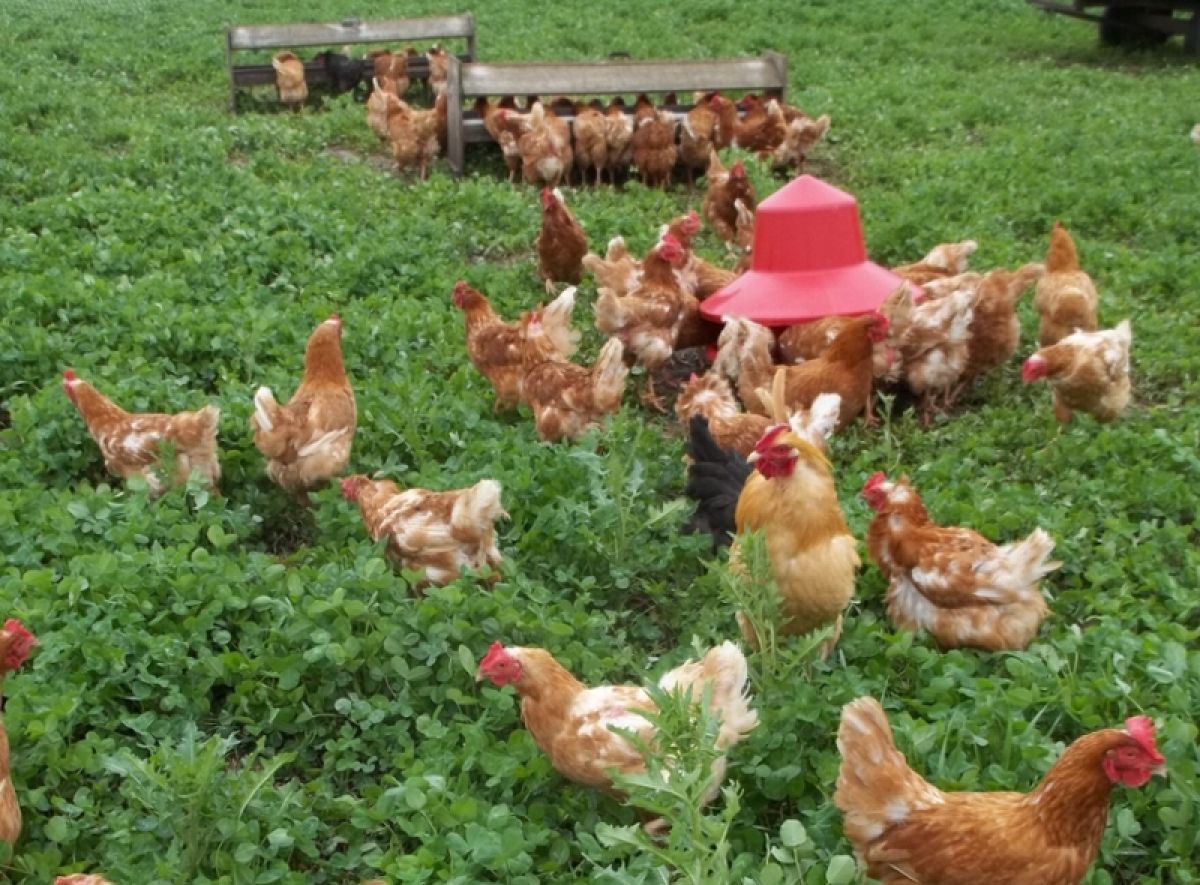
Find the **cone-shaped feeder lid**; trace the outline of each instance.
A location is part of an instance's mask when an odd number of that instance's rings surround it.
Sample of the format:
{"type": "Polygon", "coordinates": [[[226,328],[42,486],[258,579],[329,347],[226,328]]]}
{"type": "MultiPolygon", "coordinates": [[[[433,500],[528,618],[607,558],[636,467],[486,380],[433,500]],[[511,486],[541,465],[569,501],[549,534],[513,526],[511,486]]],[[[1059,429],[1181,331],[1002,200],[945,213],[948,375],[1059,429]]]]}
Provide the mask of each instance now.
{"type": "Polygon", "coordinates": [[[743,316],[765,326],[786,326],[834,315],[857,315],[875,310],[903,281],[892,272],[867,260],[856,199],[813,176],[803,174],[762,202],[757,209],[751,269],[702,303],[700,312],[708,319],[719,321],[726,316],[743,316]]]}

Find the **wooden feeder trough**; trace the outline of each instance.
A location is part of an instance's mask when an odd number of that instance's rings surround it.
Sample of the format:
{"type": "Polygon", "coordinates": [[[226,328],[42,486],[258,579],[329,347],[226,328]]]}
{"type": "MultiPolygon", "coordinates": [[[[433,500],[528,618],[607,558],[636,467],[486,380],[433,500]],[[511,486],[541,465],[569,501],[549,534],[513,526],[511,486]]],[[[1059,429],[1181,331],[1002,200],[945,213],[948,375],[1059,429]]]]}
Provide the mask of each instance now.
{"type": "MultiPolygon", "coordinates": [[[[457,176],[464,172],[464,146],[468,143],[491,142],[491,138],[477,112],[463,109],[464,103],[482,97],[537,95],[550,99],[561,94],[574,97],[673,93],[689,96],[696,91],[738,90],[757,91],[781,99],[787,82],[787,59],[779,53],[769,52],[755,59],[622,60],[591,62],[461,63],[451,58],[449,74],[447,160],[457,176]]],[[[686,115],[693,105],[684,103],[666,106],[678,116],[686,115]]],[[[571,123],[574,114],[556,112],[562,118],[571,123]]]]}
{"type": "MultiPolygon", "coordinates": [[[[318,46],[337,47],[359,44],[378,46],[397,43],[449,39],[464,39],[466,44],[465,52],[457,56],[456,61],[473,61],[476,53],[474,18],[470,13],[450,16],[373,21],[350,19],[334,24],[301,24],[234,26],[227,29],[226,56],[230,77],[230,110],[235,112],[238,88],[276,84],[275,73],[270,63],[234,65],[234,53],[240,51],[290,49],[318,46]]],[[[327,73],[321,64],[305,61],[305,78],[308,85],[326,85],[327,73]]],[[[408,73],[414,79],[428,77],[428,61],[422,54],[409,60],[408,73]]]]}

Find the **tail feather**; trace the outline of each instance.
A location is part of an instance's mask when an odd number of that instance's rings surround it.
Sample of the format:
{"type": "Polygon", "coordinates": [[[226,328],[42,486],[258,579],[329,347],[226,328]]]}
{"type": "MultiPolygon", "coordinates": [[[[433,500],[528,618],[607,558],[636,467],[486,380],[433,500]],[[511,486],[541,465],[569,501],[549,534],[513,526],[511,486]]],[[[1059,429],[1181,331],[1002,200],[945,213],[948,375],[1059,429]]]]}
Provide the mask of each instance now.
{"type": "Polygon", "coordinates": [[[1014,292],[1014,301],[1019,300],[1019,296],[1030,286],[1044,275],[1046,271],[1046,266],[1039,262],[1024,264],[1014,272],[1010,284],[1014,292]]]}
{"type": "Polygon", "coordinates": [[[620,331],[625,325],[626,317],[618,296],[611,289],[601,288],[593,306],[597,328],[608,334],[614,334],[620,331]]]}
{"type": "Polygon", "coordinates": [[[758,713],[751,708],[748,687],[748,668],[744,653],[732,642],[726,641],[709,650],[698,662],[689,661],[663,675],[658,685],[665,690],[691,687],[693,698],[698,698],[707,686],[711,686],[710,709],[718,713],[721,720],[716,743],[717,747],[724,749],[736,744],[755,727],[758,721],[758,713]]]}
{"type": "MultiPolygon", "coordinates": [[[[1062,565],[1060,561],[1048,561],[1055,545],[1053,539],[1042,528],[1037,528],[1023,540],[1000,548],[1002,555],[995,560],[996,582],[1001,590],[1008,590],[1012,595],[1011,602],[1031,592],[1037,593],[1036,584],[1044,576],[1062,565]]],[[[986,574],[990,569],[990,563],[980,567],[980,574],[986,574]]]]}
{"type": "Polygon", "coordinates": [[[216,406],[210,404],[197,411],[180,413],[174,416],[173,425],[176,431],[177,438],[202,447],[215,444],[217,434],[220,411],[216,406]]]}
{"type": "Polygon", "coordinates": [[[572,286],[565,289],[543,310],[542,323],[545,333],[558,352],[565,358],[569,357],[577,350],[580,338],[580,332],[572,328],[570,323],[577,289],[572,286]]]}
{"type": "Polygon", "coordinates": [[[607,413],[615,411],[619,406],[624,390],[626,379],[629,371],[623,361],[624,347],[618,338],[610,338],[601,350],[591,371],[593,382],[593,400],[596,410],[607,413]]]}
{"type": "Polygon", "coordinates": [[[1046,256],[1045,264],[1047,272],[1052,273],[1076,271],[1081,269],[1079,263],[1076,247],[1072,236],[1067,229],[1062,226],[1057,220],[1051,232],[1050,244],[1046,256]]]}
{"type": "Polygon", "coordinates": [[[347,427],[341,427],[327,432],[311,440],[297,450],[297,456],[302,457],[310,457],[325,450],[348,434],[351,429],[347,427]]]}
{"type": "Polygon", "coordinates": [[[623,237],[618,235],[611,238],[607,245],[606,256],[606,260],[610,262],[617,261],[628,255],[628,250],[623,237]]]}
{"type": "Polygon", "coordinates": [[[942,243],[937,245],[925,255],[921,262],[954,274],[961,274],[967,270],[969,256],[978,248],[978,243],[973,240],[967,240],[955,243],[942,243]]]}
{"type": "Polygon", "coordinates": [[[1132,340],[1131,322],[1125,318],[1115,328],[1108,333],[1113,346],[1104,350],[1105,360],[1111,374],[1123,372],[1127,373],[1129,369],[1129,356],[1132,340]]]}
{"type": "Polygon", "coordinates": [[[911,812],[945,803],[942,793],[913,771],[902,754],[896,749],[890,726],[879,701],[865,695],[843,706],[836,744],[842,757],[833,800],[844,815],[844,832],[858,848],[882,835],[889,825],[902,822],[911,812]]]}
{"type": "Polygon", "coordinates": [[[269,432],[273,430],[275,423],[278,418],[279,406],[269,388],[262,386],[257,389],[254,398],[255,411],[252,420],[259,431],[269,432]]]}
{"type": "Polygon", "coordinates": [[[819,395],[812,403],[806,416],[797,415],[792,417],[789,422],[794,433],[808,440],[823,451],[827,449],[827,441],[833,434],[839,421],[841,405],[841,396],[836,393],[827,392],[819,395]]]}
{"type": "Polygon", "coordinates": [[[464,491],[457,499],[452,509],[450,521],[453,528],[457,531],[479,535],[488,530],[499,517],[508,515],[501,506],[501,484],[496,480],[484,479],[464,491]]]}
{"type": "Polygon", "coordinates": [[[220,415],[220,409],[212,404],[208,404],[197,413],[201,418],[201,425],[207,432],[216,433],[220,415]]]}

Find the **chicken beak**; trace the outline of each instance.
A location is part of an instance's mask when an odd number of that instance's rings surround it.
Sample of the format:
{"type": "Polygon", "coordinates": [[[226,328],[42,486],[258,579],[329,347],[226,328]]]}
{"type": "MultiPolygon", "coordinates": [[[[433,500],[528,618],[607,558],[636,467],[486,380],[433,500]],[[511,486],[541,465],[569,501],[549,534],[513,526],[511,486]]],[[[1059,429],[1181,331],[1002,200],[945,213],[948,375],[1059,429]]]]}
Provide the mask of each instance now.
{"type": "Polygon", "coordinates": [[[746,459],[748,464],[754,464],[760,460],[760,454],[756,451],[749,454],[746,459]]]}
{"type": "Polygon", "coordinates": [[[474,679],[477,684],[484,680],[484,676],[481,670],[477,669],[474,679]]]}

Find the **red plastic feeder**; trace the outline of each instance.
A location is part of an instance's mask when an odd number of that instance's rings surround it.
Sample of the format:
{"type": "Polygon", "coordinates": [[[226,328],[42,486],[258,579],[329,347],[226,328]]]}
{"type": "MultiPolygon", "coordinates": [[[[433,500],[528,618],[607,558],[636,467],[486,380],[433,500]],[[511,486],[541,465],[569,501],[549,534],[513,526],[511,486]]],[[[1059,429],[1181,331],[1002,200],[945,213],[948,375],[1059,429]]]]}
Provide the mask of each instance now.
{"type": "Polygon", "coordinates": [[[873,311],[904,281],[890,271],[867,260],[856,199],[811,175],[801,175],[758,205],[750,270],[700,304],[703,317],[719,322],[728,316],[744,317],[769,327],[788,326],[833,315],[856,315],[873,311]]]}

